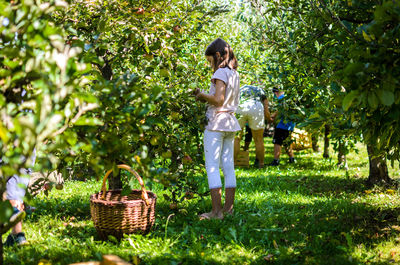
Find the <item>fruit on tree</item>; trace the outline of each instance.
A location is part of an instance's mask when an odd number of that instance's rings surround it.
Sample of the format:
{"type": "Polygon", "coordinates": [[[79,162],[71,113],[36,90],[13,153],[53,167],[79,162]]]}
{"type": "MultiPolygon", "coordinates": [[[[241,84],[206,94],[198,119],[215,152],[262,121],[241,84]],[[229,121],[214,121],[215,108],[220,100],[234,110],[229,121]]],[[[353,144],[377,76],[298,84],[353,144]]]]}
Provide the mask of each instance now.
{"type": "Polygon", "coordinates": [[[150,144],[153,145],[153,146],[158,145],[158,137],[154,136],[153,136],[150,141],[150,144]]]}
{"type": "Polygon", "coordinates": [[[144,13],[144,9],[143,8],[139,8],[136,12],[136,14],[141,15],[145,14],[144,13]]]}
{"type": "Polygon", "coordinates": [[[193,162],[192,158],[188,155],[185,155],[182,159],[183,164],[188,165],[186,164],[191,164],[193,162]]]}
{"type": "Polygon", "coordinates": [[[161,68],[160,71],[160,75],[163,77],[168,77],[170,75],[169,70],[165,68],[161,68]]]}
{"type": "Polygon", "coordinates": [[[179,117],[179,113],[177,112],[173,112],[171,113],[171,117],[173,120],[177,120],[179,117]]]}
{"type": "Polygon", "coordinates": [[[188,190],[185,194],[185,199],[187,199],[188,200],[193,198],[194,197],[194,193],[189,191],[188,190]]]}
{"type": "Polygon", "coordinates": [[[46,183],[43,185],[43,189],[48,191],[52,189],[52,185],[48,183],[46,183]]]}
{"type": "Polygon", "coordinates": [[[168,159],[172,157],[172,153],[171,150],[167,150],[167,151],[162,152],[162,157],[166,159],[168,159]]]}
{"type": "Polygon", "coordinates": [[[178,207],[177,203],[170,203],[169,206],[170,209],[173,210],[177,209],[178,207]]]}
{"type": "Polygon", "coordinates": [[[151,54],[144,54],[143,56],[147,61],[151,61],[153,59],[153,55],[151,54]]]}

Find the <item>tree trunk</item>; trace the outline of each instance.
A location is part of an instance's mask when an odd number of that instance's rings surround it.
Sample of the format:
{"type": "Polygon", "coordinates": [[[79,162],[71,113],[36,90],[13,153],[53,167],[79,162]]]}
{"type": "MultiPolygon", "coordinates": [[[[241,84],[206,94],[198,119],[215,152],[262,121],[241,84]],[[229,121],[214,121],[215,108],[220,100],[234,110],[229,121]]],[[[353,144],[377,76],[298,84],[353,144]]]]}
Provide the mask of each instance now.
{"type": "Polygon", "coordinates": [[[112,80],[113,76],[113,70],[111,66],[111,64],[112,58],[111,60],[107,57],[110,55],[109,51],[107,51],[104,53],[98,49],[96,49],[96,53],[98,57],[102,57],[104,62],[104,63],[102,66],[98,65],[99,69],[101,72],[104,79],[108,80],[112,80]]]}
{"type": "Polygon", "coordinates": [[[343,140],[339,140],[338,153],[338,161],[337,165],[340,167],[343,167],[347,169],[346,151],[345,146],[343,140]]]}
{"type": "Polygon", "coordinates": [[[102,74],[103,77],[107,80],[111,80],[113,76],[112,68],[111,67],[108,60],[104,58],[105,63],[103,67],[100,68],[100,70],[102,74]]]}
{"type": "Polygon", "coordinates": [[[382,154],[379,154],[374,146],[368,143],[367,148],[369,160],[369,176],[367,181],[369,184],[373,184],[386,183],[388,184],[392,182],[392,181],[389,176],[388,171],[386,160],[386,156],[382,154]]]}
{"type": "Polygon", "coordinates": [[[318,138],[319,134],[318,133],[314,133],[311,135],[312,143],[312,148],[314,152],[319,152],[318,138]]]}
{"type": "Polygon", "coordinates": [[[329,158],[329,148],[330,134],[331,128],[330,130],[330,125],[326,124],[325,126],[324,139],[324,150],[323,157],[325,158],[329,158]]]}
{"type": "Polygon", "coordinates": [[[117,189],[122,189],[122,182],[120,176],[120,174],[118,174],[118,175],[114,177],[113,173],[111,173],[108,177],[109,184],[109,188],[114,190],[117,189]]]}
{"type": "MultiPolygon", "coordinates": [[[[104,79],[108,80],[112,80],[113,76],[113,73],[112,68],[108,59],[106,55],[103,56],[104,63],[103,67],[100,67],[100,70],[104,79]]],[[[118,189],[122,189],[122,181],[120,175],[114,176],[112,172],[108,177],[109,187],[109,189],[114,189],[112,190],[118,189]]]]}

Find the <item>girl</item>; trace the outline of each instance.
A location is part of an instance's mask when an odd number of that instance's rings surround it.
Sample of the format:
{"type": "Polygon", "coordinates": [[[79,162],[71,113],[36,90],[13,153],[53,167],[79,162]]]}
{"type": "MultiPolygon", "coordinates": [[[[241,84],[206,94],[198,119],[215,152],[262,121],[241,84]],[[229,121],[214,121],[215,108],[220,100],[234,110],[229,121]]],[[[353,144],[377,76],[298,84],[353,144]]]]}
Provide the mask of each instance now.
{"type": "Polygon", "coordinates": [[[237,60],[231,47],[222,39],[218,38],[211,43],[205,51],[205,55],[214,73],[211,79],[210,89],[209,94],[203,93],[198,89],[194,92],[197,100],[204,101],[208,104],[206,115],[208,122],[205,129],[204,138],[205,163],[212,202],[212,212],[200,214],[200,219],[209,219],[213,218],[222,219],[225,212],[231,215],[233,208],[236,184],[233,155],[234,151],[234,140],[235,132],[241,130],[238,121],[235,117],[234,114],[239,104],[239,76],[236,70],[238,66],[237,60]],[[225,204],[222,208],[221,197],[221,189],[222,188],[219,167],[221,167],[225,178],[225,204]]]}

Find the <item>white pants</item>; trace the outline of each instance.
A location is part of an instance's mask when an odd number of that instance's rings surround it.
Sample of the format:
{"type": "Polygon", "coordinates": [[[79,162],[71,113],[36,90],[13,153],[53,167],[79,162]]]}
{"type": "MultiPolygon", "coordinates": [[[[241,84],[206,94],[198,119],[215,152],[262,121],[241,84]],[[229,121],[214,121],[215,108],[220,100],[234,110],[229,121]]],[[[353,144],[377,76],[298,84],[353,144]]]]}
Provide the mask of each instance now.
{"type": "Polygon", "coordinates": [[[225,180],[225,188],[236,188],[236,180],[234,168],[234,159],[233,155],[234,151],[234,140],[235,132],[211,131],[205,129],[204,136],[204,141],[205,163],[208,179],[209,189],[222,188],[221,178],[219,170],[221,166],[224,176],[225,180]]]}
{"type": "Polygon", "coordinates": [[[248,123],[250,128],[253,130],[260,130],[265,128],[264,108],[263,104],[259,101],[255,101],[251,100],[251,101],[246,102],[239,106],[237,113],[241,115],[240,116],[238,120],[241,128],[244,128],[246,123],[248,123]]]}

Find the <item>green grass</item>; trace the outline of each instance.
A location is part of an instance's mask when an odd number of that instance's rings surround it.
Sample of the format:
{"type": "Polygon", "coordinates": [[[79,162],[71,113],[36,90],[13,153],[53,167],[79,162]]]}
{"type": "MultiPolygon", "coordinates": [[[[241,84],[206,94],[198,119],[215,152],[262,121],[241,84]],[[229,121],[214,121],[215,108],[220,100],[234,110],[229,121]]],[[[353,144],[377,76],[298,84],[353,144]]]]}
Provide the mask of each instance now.
{"type": "MultiPolygon", "coordinates": [[[[47,198],[42,193],[33,200],[38,210],[26,219],[23,226],[31,245],[5,249],[5,264],[37,264],[42,259],[49,260],[53,265],[100,259],[103,254],[115,254],[130,262],[138,257],[142,264],[379,264],[400,263],[400,199],[399,190],[379,187],[369,188],[364,185],[368,171],[368,161],[365,149],[360,145],[360,153],[351,153],[348,157],[349,169],[348,173],[336,167],[336,160],[322,159],[322,153],[312,153],[308,150],[296,152],[296,165],[286,164],[287,156],[283,154],[281,167],[262,169],[237,169],[237,192],[234,216],[228,216],[223,220],[198,221],[197,214],[211,209],[209,197],[187,200],[180,204],[178,210],[169,210],[169,202],[164,200],[162,187],[154,184],[152,189],[158,196],[155,228],[147,235],[130,235],[120,242],[100,241],[90,217],[89,195],[99,191],[101,182],[90,181],[86,182],[68,181],[62,191],[53,190],[47,198]]],[[[270,138],[266,138],[266,164],[272,159],[272,147],[270,138]]],[[[399,179],[398,163],[395,168],[390,168],[391,178],[399,179]]],[[[254,160],[254,146],[251,146],[251,160],[254,160]]],[[[206,177],[198,180],[206,183],[206,177]]]]}

